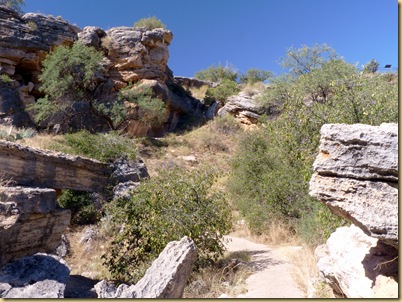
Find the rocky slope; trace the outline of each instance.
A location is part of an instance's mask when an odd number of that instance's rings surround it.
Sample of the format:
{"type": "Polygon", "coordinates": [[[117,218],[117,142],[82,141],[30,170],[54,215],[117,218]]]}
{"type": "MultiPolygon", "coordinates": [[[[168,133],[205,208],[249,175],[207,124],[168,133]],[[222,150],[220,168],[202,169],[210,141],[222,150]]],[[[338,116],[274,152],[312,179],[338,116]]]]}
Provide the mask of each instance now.
{"type": "MultiPolygon", "coordinates": [[[[144,82],[153,89],[155,95],[165,103],[169,116],[166,123],[152,129],[140,123],[138,116],[132,116],[129,124],[125,130],[132,135],[161,135],[165,131],[171,131],[179,124],[181,119],[191,116],[203,119],[205,106],[186,92],[178,82],[174,80],[173,75],[167,64],[169,56],[168,48],[174,36],[171,31],[159,28],[152,30],[147,30],[143,28],[135,29],[131,27],[115,27],[106,31],[100,28],[89,26],[81,29],[68,23],[60,17],[56,18],[34,13],[28,13],[22,16],[18,13],[0,6],[0,74],[8,75],[12,80],[8,83],[0,82],[0,124],[7,124],[19,127],[26,126],[34,126],[32,116],[28,116],[25,110],[26,106],[32,104],[43,95],[40,91],[40,83],[38,77],[42,68],[41,63],[51,50],[60,45],[71,45],[75,43],[79,43],[96,48],[106,54],[102,64],[105,68],[105,73],[99,76],[98,98],[102,101],[114,101],[117,91],[131,83],[144,82]]],[[[80,121],[82,118],[77,117],[73,126],[77,128],[88,127],[97,128],[108,127],[100,124],[86,112],[82,113],[76,112],[85,116],[85,125],[80,121]]],[[[48,127],[54,126],[58,121],[50,121],[48,127]]]]}
{"type": "Polygon", "coordinates": [[[325,245],[318,248],[316,252],[319,259],[318,267],[323,277],[333,288],[338,295],[350,298],[368,298],[372,297],[383,298],[397,297],[398,291],[398,135],[398,124],[384,124],[380,126],[356,125],[342,125],[324,125],[321,130],[321,137],[318,156],[314,164],[314,174],[310,182],[310,195],[316,198],[329,207],[332,212],[345,218],[354,224],[350,227],[339,228],[336,232],[332,234],[325,245]]]}

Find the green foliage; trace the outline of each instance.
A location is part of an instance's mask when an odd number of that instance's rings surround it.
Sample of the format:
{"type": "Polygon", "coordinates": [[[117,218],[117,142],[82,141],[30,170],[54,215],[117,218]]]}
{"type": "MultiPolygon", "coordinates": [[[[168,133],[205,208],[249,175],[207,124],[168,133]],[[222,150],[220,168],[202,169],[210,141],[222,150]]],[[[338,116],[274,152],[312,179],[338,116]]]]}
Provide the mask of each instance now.
{"type": "Polygon", "coordinates": [[[374,73],[378,70],[379,64],[375,59],[371,59],[370,62],[365,65],[363,71],[365,73],[374,73]]]}
{"type": "MultiPolygon", "coordinates": [[[[232,198],[253,229],[257,231],[264,228],[267,221],[272,217],[291,222],[302,237],[315,243],[322,242],[337,227],[346,223],[333,215],[329,211],[308,196],[308,183],[312,174],[312,165],[317,155],[321,126],[328,123],[344,123],[348,124],[359,123],[378,125],[384,122],[398,122],[398,109],[397,84],[389,74],[360,75],[355,67],[343,61],[333,52],[327,53],[321,58],[316,56],[321,52],[304,49],[292,51],[297,55],[305,54],[306,57],[297,57],[307,68],[291,69],[291,73],[273,80],[261,100],[269,108],[276,107],[280,113],[275,119],[267,119],[259,132],[250,134],[241,145],[232,165],[233,169],[229,184],[232,194],[232,198]]],[[[319,46],[318,50],[328,49],[319,46]]]]}
{"type": "Polygon", "coordinates": [[[230,210],[222,193],[214,191],[210,188],[214,182],[215,175],[209,172],[186,171],[175,168],[162,171],[159,176],[141,183],[136,189],[129,200],[118,199],[111,203],[108,210],[113,218],[114,223],[121,226],[121,230],[116,236],[108,253],[103,256],[104,263],[115,278],[122,281],[136,282],[141,276],[142,271],[137,268],[143,267],[158,256],[159,254],[170,241],[179,240],[184,236],[190,237],[196,244],[198,253],[197,264],[199,266],[215,260],[222,255],[224,248],[221,240],[223,235],[230,231],[232,223],[230,210]]]}
{"type": "Polygon", "coordinates": [[[148,30],[152,30],[157,28],[161,28],[166,29],[165,23],[164,25],[161,20],[154,16],[151,17],[143,18],[138,21],[134,23],[134,28],[144,28],[148,30]]]}
{"type": "Polygon", "coordinates": [[[100,217],[100,213],[95,207],[93,203],[91,193],[87,192],[79,191],[67,190],[63,190],[61,195],[57,199],[59,205],[63,208],[71,210],[71,224],[76,225],[80,225],[93,224],[99,221],[100,217]]]}
{"type": "Polygon", "coordinates": [[[23,140],[26,138],[31,138],[35,136],[36,135],[36,131],[35,130],[30,128],[26,129],[18,129],[18,131],[14,131],[14,129],[13,127],[9,127],[11,128],[7,131],[3,130],[0,130],[0,139],[2,139],[13,142],[19,140],[23,140]]]}
{"type": "Polygon", "coordinates": [[[104,162],[112,162],[121,157],[127,157],[128,159],[135,160],[137,155],[136,147],[133,141],[118,135],[118,134],[112,132],[108,133],[104,133],[92,134],[87,131],[80,131],[76,133],[66,134],[61,142],[56,142],[50,146],[52,149],[70,154],[86,156],[104,162]]]}
{"type": "Polygon", "coordinates": [[[5,83],[10,83],[12,81],[11,77],[7,74],[1,74],[0,76],[0,80],[5,83]]]}
{"type": "Polygon", "coordinates": [[[93,105],[94,99],[94,92],[97,85],[96,78],[96,74],[102,72],[103,68],[100,63],[103,57],[101,53],[90,47],[85,46],[79,43],[75,43],[71,48],[64,46],[60,46],[48,55],[42,63],[43,67],[42,72],[39,78],[42,83],[41,90],[46,93],[46,97],[38,100],[36,104],[29,109],[35,111],[35,118],[38,122],[43,120],[58,112],[63,112],[70,120],[74,113],[72,109],[75,102],[80,101],[87,101],[92,110],[97,113],[93,105]]]}
{"type": "Polygon", "coordinates": [[[206,81],[219,82],[226,80],[229,80],[234,82],[237,80],[238,76],[238,72],[233,66],[228,64],[225,67],[221,64],[217,65],[219,66],[211,65],[209,68],[199,71],[195,74],[195,78],[206,81]]]}
{"type": "Polygon", "coordinates": [[[14,10],[20,13],[22,13],[22,6],[25,5],[25,0],[0,0],[0,5],[14,10]]]}
{"type": "Polygon", "coordinates": [[[313,69],[321,67],[324,62],[335,59],[339,59],[334,50],[330,47],[324,43],[325,44],[317,44],[311,47],[304,45],[300,49],[295,49],[291,47],[287,50],[286,57],[282,60],[281,64],[283,68],[288,68],[291,75],[297,76],[311,72],[313,69]]]}
{"type": "Polygon", "coordinates": [[[273,76],[272,72],[253,68],[249,68],[246,73],[240,76],[240,83],[249,84],[254,84],[258,82],[263,82],[273,77],[273,76]]]}
{"type": "Polygon", "coordinates": [[[118,99],[121,102],[127,101],[131,103],[135,103],[138,107],[138,114],[139,120],[149,125],[149,127],[160,125],[166,122],[168,118],[168,114],[165,103],[160,99],[155,97],[151,87],[143,85],[144,86],[134,86],[130,85],[126,88],[121,90],[118,99]]]}
{"type": "Polygon", "coordinates": [[[233,81],[228,79],[225,79],[221,81],[220,85],[214,88],[210,87],[208,87],[208,88],[205,95],[204,101],[206,104],[210,104],[214,101],[219,101],[225,103],[228,97],[234,95],[236,95],[239,91],[240,93],[240,88],[238,84],[237,83],[233,81]]]}

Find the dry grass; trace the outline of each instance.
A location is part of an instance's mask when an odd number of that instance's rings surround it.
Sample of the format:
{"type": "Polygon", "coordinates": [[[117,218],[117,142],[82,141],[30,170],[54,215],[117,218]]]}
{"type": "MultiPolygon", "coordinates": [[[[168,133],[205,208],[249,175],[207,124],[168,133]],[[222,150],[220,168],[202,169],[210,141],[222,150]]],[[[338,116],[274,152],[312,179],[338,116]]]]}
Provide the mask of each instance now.
{"type": "Polygon", "coordinates": [[[228,253],[219,261],[213,265],[193,274],[190,278],[189,282],[184,291],[183,298],[218,298],[220,295],[225,294],[231,297],[235,297],[246,292],[245,280],[251,275],[252,271],[247,265],[250,260],[250,256],[248,253],[238,252],[228,253]]]}
{"type": "Polygon", "coordinates": [[[207,91],[209,87],[208,85],[204,85],[199,88],[194,87],[190,88],[189,87],[189,92],[190,90],[192,96],[197,99],[202,100],[204,99],[207,91]]]}

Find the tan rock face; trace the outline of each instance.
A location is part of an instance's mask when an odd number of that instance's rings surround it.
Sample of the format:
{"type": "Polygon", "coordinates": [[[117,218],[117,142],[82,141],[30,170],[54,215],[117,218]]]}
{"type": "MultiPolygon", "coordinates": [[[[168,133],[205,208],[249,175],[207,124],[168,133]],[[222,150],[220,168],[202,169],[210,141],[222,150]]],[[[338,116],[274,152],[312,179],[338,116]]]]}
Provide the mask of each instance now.
{"type": "Polygon", "coordinates": [[[167,77],[166,69],[169,56],[168,47],[173,37],[172,32],[164,29],[156,29],[149,31],[141,29],[135,29],[132,27],[115,27],[106,31],[107,36],[103,39],[108,40],[108,57],[113,64],[108,73],[113,81],[136,82],[141,79],[157,79],[163,82],[167,81],[167,77]]]}

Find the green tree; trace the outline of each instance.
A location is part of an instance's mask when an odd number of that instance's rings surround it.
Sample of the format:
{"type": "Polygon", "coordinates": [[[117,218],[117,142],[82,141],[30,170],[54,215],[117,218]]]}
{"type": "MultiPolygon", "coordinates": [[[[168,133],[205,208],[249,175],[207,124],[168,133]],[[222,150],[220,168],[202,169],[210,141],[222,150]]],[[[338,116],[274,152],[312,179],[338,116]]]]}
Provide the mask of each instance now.
{"type": "Polygon", "coordinates": [[[199,71],[195,74],[195,78],[202,80],[216,82],[220,82],[224,80],[236,81],[238,77],[238,72],[233,66],[228,64],[229,65],[224,66],[221,64],[217,65],[219,66],[211,65],[209,68],[199,71]]]}
{"type": "Polygon", "coordinates": [[[273,77],[273,76],[272,72],[268,71],[266,71],[254,68],[249,68],[246,73],[240,76],[240,83],[246,83],[253,84],[259,82],[263,82],[273,77]]]}
{"type": "Polygon", "coordinates": [[[365,65],[363,71],[365,73],[376,73],[374,72],[378,71],[379,64],[375,59],[371,59],[370,62],[365,65]]]}
{"type": "Polygon", "coordinates": [[[75,43],[72,47],[60,46],[48,55],[42,63],[43,67],[42,72],[39,78],[42,84],[41,90],[45,92],[46,96],[38,100],[35,105],[31,107],[35,113],[35,118],[37,122],[42,121],[51,116],[62,112],[67,121],[71,120],[75,114],[74,105],[77,102],[84,101],[88,103],[90,111],[97,116],[104,118],[112,129],[114,129],[113,120],[101,111],[97,109],[95,96],[95,92],[98,84],[97,77],[104,69],[100,63],[103,58],[102,53],[98,52],[94,48],[85,46],[79,43],[75,43]]]}
{"type": "Polygon", "coordinates": [[[311,47],[304,45],[301,48],[295,49],[291,46],[287,51],[286,56],[281,62],[282,67],[289,69],[290,73],[296,77],[300,75],[307,74],[313,70],[313,69],[321,67],[324,62],[335,59],[339,59],[339,57],[332,48],[325,44],[317,44],[311,47]]]}
{"type": "Polygon", "coordinates": [[[165,23],[164,25],[161,20],[154,16],[151,17],[143,18],[134,23],[134,28],[144,28],[148,30],[152,30],[157,28],[161,28],[166,29],[165,23]]]}
{"type": "Polygon", "coordinates": [[[171,241],[180,239],[184,236],[191,238],[197,246],[197,267],[218,259],[222,255],[224,248],[222,241],[223,235],[230,231],[232,223],[230,209],[223,194],[211,188],[216,176],[210,172],[185,171],[177,168],[163,170],[158,176],[144,181],[135,190],[129,199],[119,199],[112,202],[107,210],[120,230],[117,234],[107,254],[103,256],[104,263],[115,278],[122,281],[131,282],[136,282],[144,272],[141,268],[145,268],[152,260],[156,258],[166,245],[171,241]]]}
{"type": "Polygon", "coordinates": [[[14,10],[21,13],[22,11],[22,6],[25,5],[25,0],[0,0],[0,5],[14,10]]]}

